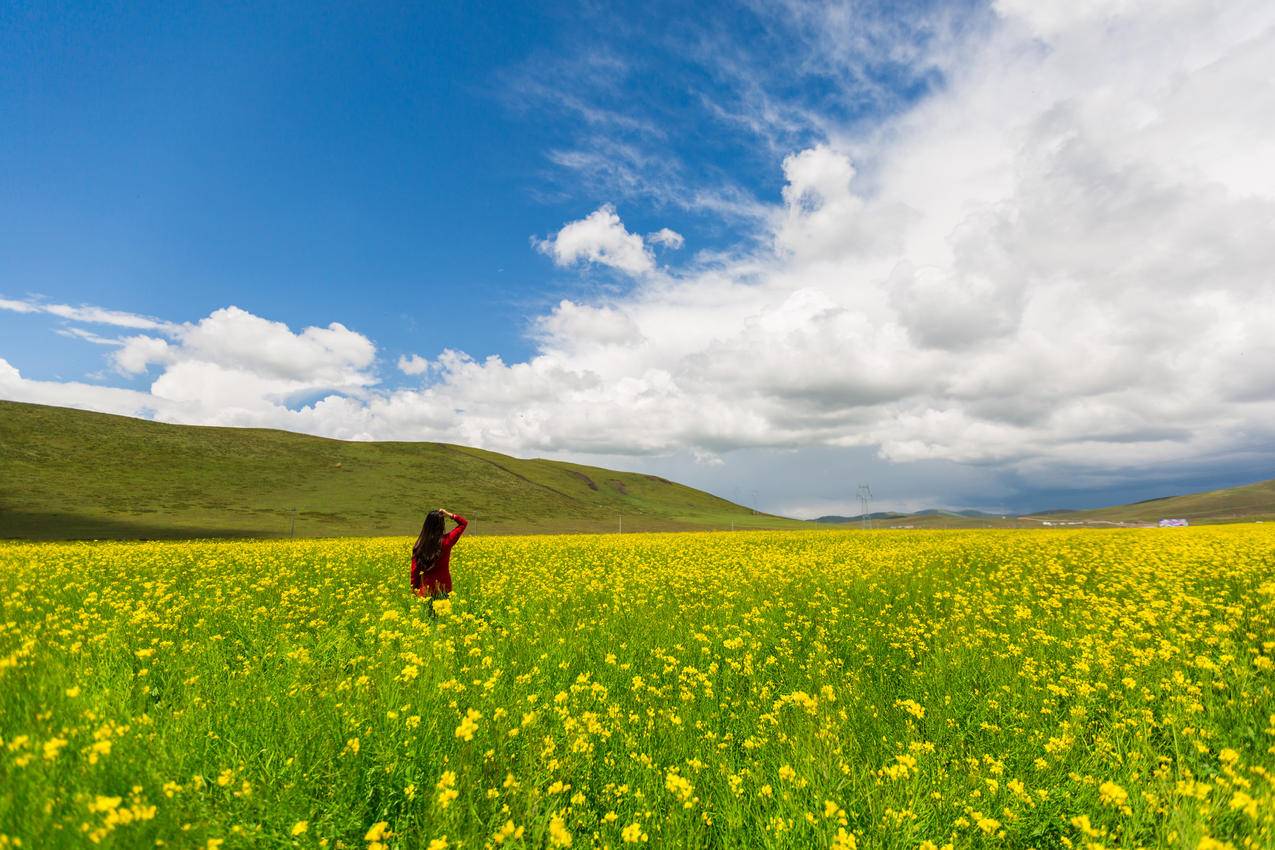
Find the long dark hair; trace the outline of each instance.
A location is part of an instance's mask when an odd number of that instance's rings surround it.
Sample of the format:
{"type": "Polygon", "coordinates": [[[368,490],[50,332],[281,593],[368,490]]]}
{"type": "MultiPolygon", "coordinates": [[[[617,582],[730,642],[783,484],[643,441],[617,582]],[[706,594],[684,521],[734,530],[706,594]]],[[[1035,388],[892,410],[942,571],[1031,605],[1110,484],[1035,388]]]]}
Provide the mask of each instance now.
{"type": "Polygon", "coordinates": [[[418,570],[425,571],[432,569],[441,550],[440,541],[445,527],[444,516],[440,510],[432,510],[426,516],[421,531],[412,551],[413,560],[416,562],[418,570]]]}

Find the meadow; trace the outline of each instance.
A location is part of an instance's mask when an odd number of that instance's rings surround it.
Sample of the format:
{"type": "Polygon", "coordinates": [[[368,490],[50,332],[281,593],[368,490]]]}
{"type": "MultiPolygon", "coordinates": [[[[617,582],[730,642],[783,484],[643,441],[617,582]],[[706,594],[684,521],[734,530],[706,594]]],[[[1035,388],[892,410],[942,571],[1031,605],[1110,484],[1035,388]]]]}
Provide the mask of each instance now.
{"type": "Polygon", "coordinates": [[[249,542],[0,544],[0,848],[118,847],[279,848],[713,847],[718,848],[1166,847],[1205,850],[1275,845],[1275,527],[1253,525],[1171,530],[1066,531],[758,532],[462,539],[452,562],[458,593],[432,617],[407,591],[407,538],[249,542]]]}

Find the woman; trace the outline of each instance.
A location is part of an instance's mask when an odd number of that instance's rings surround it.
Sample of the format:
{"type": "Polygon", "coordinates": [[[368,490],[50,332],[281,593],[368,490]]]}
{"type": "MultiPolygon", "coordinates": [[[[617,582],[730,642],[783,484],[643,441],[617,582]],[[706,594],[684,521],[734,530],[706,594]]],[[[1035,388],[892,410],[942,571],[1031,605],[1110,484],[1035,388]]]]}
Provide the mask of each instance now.
{"type": "Polygon", "coordinates": [[[412,550],[411,567],[411,583],[414,591],[419,597],[431,599],[430,613],[433,617],[433,599],[447,599],[452,589],[452,583],[449,566],[451,549],[467,526],[467,519],[443,509],[437,509],[428,513],[419,536],[412,550]],[[445,517],[451,518],[457,525],[444,535],[445,517]]]}

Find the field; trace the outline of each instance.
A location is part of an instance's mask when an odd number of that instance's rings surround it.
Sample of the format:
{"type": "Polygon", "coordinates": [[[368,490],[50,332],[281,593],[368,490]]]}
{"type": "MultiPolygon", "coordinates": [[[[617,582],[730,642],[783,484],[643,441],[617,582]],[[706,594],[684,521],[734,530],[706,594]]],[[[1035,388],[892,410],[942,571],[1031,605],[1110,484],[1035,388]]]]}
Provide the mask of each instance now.
{"type": "Polygon", "coordinates": [[[6,544],[0,555],[0,848],[133,847],[473,848],[634,846],[739,848],[1124,847],[1275,847],[1275,528],[1253,525],[1172,530],[825,532],[464,538],[453,556],[458,592],[431,621],[425,604],[406,595],[405,538],[265,542],[6,544]]]}

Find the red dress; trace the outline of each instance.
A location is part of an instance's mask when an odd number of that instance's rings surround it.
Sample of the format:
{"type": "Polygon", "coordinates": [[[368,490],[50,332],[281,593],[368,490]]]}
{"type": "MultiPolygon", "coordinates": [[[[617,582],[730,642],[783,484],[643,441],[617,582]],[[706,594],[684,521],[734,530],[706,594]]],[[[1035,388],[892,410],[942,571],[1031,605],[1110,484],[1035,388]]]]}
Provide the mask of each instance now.
{"type": "Polygon", "coordinates": [[[440,549],[432,569],[421,571],[414,555],[411,562],[411,584],[418,596],[427,597],[442,593],[450,593],[452,589],[452,581],[449,568],[451,549],[467,526],[467,519],[455,514],[454,519],[456,526],[440,538],[440,549]]]}

